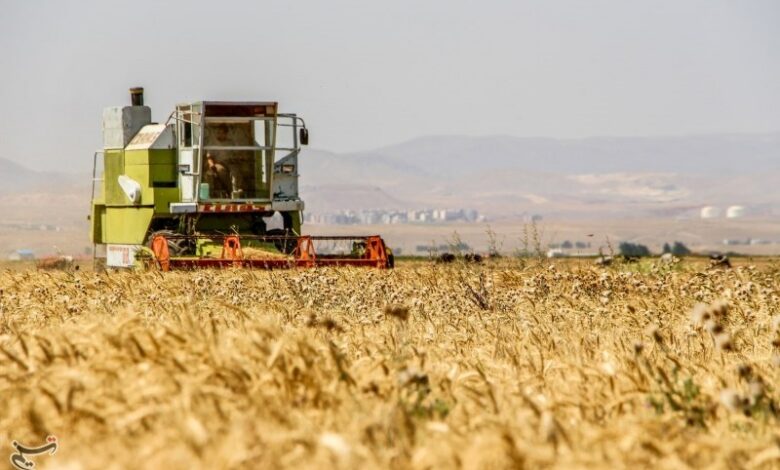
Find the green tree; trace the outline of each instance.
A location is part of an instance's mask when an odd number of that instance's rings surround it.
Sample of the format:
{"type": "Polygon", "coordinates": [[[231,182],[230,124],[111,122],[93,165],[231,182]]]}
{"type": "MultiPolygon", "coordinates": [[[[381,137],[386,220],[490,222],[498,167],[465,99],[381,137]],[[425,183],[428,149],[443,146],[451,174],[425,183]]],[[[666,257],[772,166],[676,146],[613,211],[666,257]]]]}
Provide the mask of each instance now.
{"type": "Polygon", "coordinates": [[[691,250],[681,242],[675,241],[671,249],[671,253],[676,256],[683,256],[691,254],[691,250]]]}
{"type": "Polygon", "coordinates": [[[621,255],[628,257],[641,257],[650,256],[650,252],[647,246],[641,244],[637,244],[626,242],[621,242],[619,245],[619,251],[621,255]]]}

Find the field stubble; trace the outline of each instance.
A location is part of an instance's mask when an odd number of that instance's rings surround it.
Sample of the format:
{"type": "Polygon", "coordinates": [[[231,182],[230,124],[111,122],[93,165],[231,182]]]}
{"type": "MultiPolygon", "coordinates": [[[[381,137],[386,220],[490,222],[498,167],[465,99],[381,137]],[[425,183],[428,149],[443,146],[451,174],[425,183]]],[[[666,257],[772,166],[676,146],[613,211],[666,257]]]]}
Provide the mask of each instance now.
{"type": "Polygon", "coordinates": [[[410,265],[391,271],[346,269],[275,272],[238,271],[177,273],[7,272],[0,274],[0,448],[11,452],[10,440],[36,444],[52,433],[60,440],[58,453],[36,459],[42,468],[237,468],[284,467],[501,468],[666,467],[776,468],[780,463],[778,401],[780,270],[774,265],[718,271],[652,269],[643,273],[559,264],[520,268],[510,264],[456,265],[410,265]]]}

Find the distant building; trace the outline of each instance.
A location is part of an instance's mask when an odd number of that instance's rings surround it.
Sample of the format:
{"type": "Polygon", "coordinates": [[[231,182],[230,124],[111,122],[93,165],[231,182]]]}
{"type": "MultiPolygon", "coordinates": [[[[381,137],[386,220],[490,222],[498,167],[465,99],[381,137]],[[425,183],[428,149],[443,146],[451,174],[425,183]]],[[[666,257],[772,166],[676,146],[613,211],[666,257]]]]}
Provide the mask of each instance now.
{"type": "Polygon", "coordinates": [[[701,219],[708,219],[717,218],[721,216],[721,211],[718,207],[710,206],[706,206],[701,209],[700,214],[701,219]]]}
{"type": "Polygon", "coordinates": [[[726,213],[726,217],[730,219],[735,218],[740,218],[745,216],[746,210],[745,206],[736,205],[728,207],[726,213]]]}
{"type": "Polygon", "coordinates": [[[549,249],[546,254],[547,258],[558,258],[567,256],[565,252],[561,249],[559,248],[555,248],[553,249],[549,249]]]}
{"type": "Polygon", "coordinates": [[[748,238],[743,240],[739,239],[724,239],[722,242],[723,245],[764,245],[776,243],[772,240],[748,238]]]}
{"type": "Polygon", "coordinates": [[[347,210],[325,213],[316,213],[306,212],[304,221],[309,223],[347,225],[358,224],[396,224],[421,223],[468,222],[486,222],[486,217],[480,214],[475,209],[434,209],[412,210],[388,210],[378,209],[355,211],[347,210]]]}

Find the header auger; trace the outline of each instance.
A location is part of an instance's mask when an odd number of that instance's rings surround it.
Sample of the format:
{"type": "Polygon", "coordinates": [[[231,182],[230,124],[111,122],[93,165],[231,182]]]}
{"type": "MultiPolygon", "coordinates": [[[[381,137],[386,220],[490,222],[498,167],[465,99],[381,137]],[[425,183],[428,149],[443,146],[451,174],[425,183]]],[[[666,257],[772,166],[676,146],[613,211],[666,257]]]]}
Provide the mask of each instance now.
{"type": "Polygon", "coordinates": [[[393,255],[380,236],[304,236],[301,231],[304,205],[298,194],[298,157],[302,145],[308,145],[309,134],[303,119],[296,115],[277,113],[277,102],[238,102],[204,101],[177,105],[163,125],[151,122],[151,109],[143,104],[143,88],[132,88],[130,106],[106,108],[103,113],[103,150],[94,157],[91,233],[96,259],[104,255],[107,268],[126,268],[140,265],[152,258],[161,270],[230,267],[272,269],[325,266],[362,266],[384,268],[393,267],[393,255]]]}

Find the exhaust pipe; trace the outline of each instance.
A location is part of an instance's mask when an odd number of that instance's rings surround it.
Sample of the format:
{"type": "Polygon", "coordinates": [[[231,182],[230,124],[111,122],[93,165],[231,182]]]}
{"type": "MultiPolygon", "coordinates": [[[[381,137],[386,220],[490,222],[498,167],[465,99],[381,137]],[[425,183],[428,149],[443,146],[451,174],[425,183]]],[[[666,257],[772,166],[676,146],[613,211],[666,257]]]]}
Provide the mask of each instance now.
{"type": "Polygon", "coordinates": [[[134,87],[129,89],[130,93],[131,101],[132,106],[143,106],[144,102],[143,98],[144,88],[142,87],[134,87]]]}

